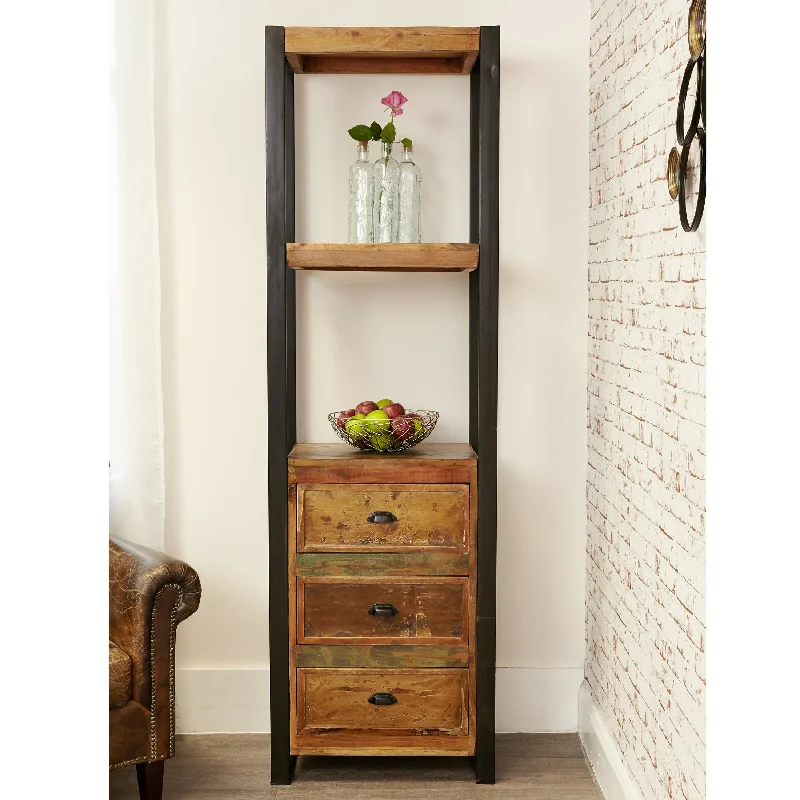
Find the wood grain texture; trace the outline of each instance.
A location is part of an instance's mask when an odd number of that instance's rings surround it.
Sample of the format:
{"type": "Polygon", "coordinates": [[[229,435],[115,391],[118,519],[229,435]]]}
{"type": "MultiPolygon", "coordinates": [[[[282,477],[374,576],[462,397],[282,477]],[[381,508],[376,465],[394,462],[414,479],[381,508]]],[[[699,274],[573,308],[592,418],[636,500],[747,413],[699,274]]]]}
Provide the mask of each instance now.
{"type": "Polygon", "coordinates": [[[423,552],[419,553],[297,553],[295,573],[299,576],[464,576],[469,574],[469,556],[465,554],[456,554],[437,552],[423,552]]]}
{"type": "Polygon", "coordinates": [[[299,644],[335,644],[342,641],[366,644],[378,644],[414,640],[435,644],[466,643],[468,626],[468,581],[463,578],[419,578],[415,579],[353,578],[348,580],[311,578],[298,580],[297,633],[299,644]],[[375,604],[391,605],[395,613],[389,617],[369,614],[375,604]]]}
{"type": "Polygon", "coordinates": [[[479,48],[479,28],[429,27],[326,28],[314,27],[286,27],[286,50],[287,58],[295,72],[314,73],[391,73],[469,74],[479,48]]]}
{"type": "Polygon", "coordinates": [[[287,263],[290,268],[300,270],[355,271],[424,272],[455,272],[472,271],[478,267],[478,245],[468,243],[374,244],[326,243],[287,243],[287,263]]]}
{"type": "Polygon", "coordinates": [[[298,669],[298,737],[315,731],[332,730],[364,731],[362,746],[373,745],[382,732],[411,732],[421,735],[445,734],[452,736],[466,736],[468,725],[467,702],[467,669],[389,670],[298,669]],[[373,705],[368,700],[374,693],[390,693],[397,701],[392,705],[373,705]]]}
{"type": "Polygon", "coordinates": [[[289,481],[295,483],[415,483],[442,484],[446,483],[467,484],[477,480],[477,458],[471,447],[465,444],[431,444],[425,443],[405,452],[389,454],[371,453],[360,451],[344,443],[327,444],[297,444],[292,450],[289,461],[289,481]]]}
{"type": "Polygon", "coordinates": [[[323,731],[297,736],[297,755],[358,756],[469,756],[474,755],[474,745],[467,736],[401,734],[391,731],[323,731]]]}
{"type": "Polygon", "coordinates": [[[298,525],[302,515],[299,509],[290,520],[290,539],[292,586],[290,601],[296,611],[304,606],[304,591],[297,592],[298,583],[319,581],[355,584],[367,582],[411,583],[443,577],[458,578],[469,587],[464,597],[463,615],[467,620],[467,645],[456,648],[434,644],[354,644],[352,639],[333,639],[347,644],[297,644],[297,612],[292,621],[291,667],[292,677],[292,728],[290,742],[292,754],[339,755],[365,754],[382,755],[473,755],[475,751],[475,672],[474,667],[476,522],[469,498],[477,498],[477,459],[469,444],[424,445],[402,454],[364,454],[346,445],[296,445],[292,451],[289,464],[289,482],[300,497],[308,486],[323,485],[325,490],[391,492],[397,491],[463,493],[466,510],[463,536],[467,551],[453,552],[425,549],[403,553],[385,552],[301,552],[298,525]],[[464,682],[464,735],[425,735],[390,729],[370,733],[365,741],[363,730],[325,730],[303,731],[298,711],[304,702],[299,676],[302,670],[316,671],[320,669],[359,673],[372,670],[389,677],[405,670],[438,671],[460,667],[464,682]]]}
{"type": "Polygon", "coordinates": [[[375,56],[367,55],[325,56],[296,56],[301,72],[307,74],[440,74],[461,75],[469,72],[474,62],[472,54],[456,54],[452,57],[428,56],[375,56]]]}
{"type": "Polygon", "coordinates": [[[297,443],[290,453],[289,460],[293,466],[312,466],[320,462],[335,461],[351,463],[362,465],[371,464],[392,463],[403,469],[407,468],[410,462],[430,462],[435,465],[452,462],[477,461],[477,455],[470,445],[465,443],[432,443],[424,442],[409,450],[397,453],[375,453],[360,451],[347,444],[340,443],[297,443]]]}
{"type": "Polygon", "coordinates": [[[430,549],[459,552],[467,551],[469,534],[469,487],[465,485],[427,485],[423,487],[406,484],[379,485],[357,484],[342,486],[331,484],[300,484],[297,493],[298,552],[353,551],[381,552],[390,551],[397,552],[430,549]],[[381,510],[391,512],[398,519],[395,523],[376,523],[367,521],[371,514],[381,510]]]}
{"type": "Polygon", "coordinates": [[[317,668],[371,668],[394,669],[443,668],[468,667],[469,655],[467,646],[403,645],[299,645],[296,649],[296,667],[317,668]]]}

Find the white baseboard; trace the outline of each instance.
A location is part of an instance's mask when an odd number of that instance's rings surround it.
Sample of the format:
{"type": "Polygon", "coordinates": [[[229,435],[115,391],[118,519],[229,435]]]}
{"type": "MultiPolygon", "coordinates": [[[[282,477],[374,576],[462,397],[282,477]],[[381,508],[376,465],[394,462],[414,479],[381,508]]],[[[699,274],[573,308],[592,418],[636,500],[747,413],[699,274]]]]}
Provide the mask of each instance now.
{"type": "Polygon", "coordinates": [[[622,756],[610,731],[603,715],[595,705],[588,684],[584,681],[579,690],[579,736],[599,786],[606,800],[643,800],[641,792],[635,783],[623,761],[622,756]]]}
{"type": "MultiPolygon", "coordinates": [[[[178,669],[176,677],[176,728],[179,733],[211,733],[269,732],[269,669],[226,670],[178,669]]],[[[497,714],[496,727],[498,732],[575,732],[578,727],[578,692],[583,676],[583,668],[546,669],[528,668],[518,669],[502,668],[497,670],[496,703],[497,714]]]]}

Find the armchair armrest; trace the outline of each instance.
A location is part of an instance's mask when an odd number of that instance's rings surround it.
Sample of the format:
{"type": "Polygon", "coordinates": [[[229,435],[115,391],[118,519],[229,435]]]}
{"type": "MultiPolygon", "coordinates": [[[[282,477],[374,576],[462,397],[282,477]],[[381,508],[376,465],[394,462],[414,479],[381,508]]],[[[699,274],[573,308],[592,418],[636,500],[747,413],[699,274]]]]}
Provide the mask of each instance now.
{"type": "Polygon", "coordinates": [[[113,536],[109,541],[109,638],[130,657],[132,665],[132,698],[155,713],[156,698],[153,693],[160,694],[155,673],[160,671],[158,662],[170,665],[174,655],[174,636],[175,626],[196,611],[200,603],[201,587],[197,573],[185,562],[143,546],[113,536]]]}

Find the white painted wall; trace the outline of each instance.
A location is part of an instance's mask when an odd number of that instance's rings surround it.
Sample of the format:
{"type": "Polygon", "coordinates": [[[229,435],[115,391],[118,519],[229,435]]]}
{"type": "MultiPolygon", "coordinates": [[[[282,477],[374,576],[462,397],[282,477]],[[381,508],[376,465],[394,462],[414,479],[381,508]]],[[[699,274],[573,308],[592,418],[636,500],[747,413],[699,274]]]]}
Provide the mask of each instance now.
{"type": "MultiPolygon", "coordinates": [[[[195,566],[205,587],[200,612],[181,627],[178,639],[179,725],[183,730],[264,730],[267,724],[267,553],[264,80],[264,25],[501,25],[502,56],[498,617],[498,687],[498,725],[501,730],[576,729],[584,643],[586,286],[588,33],[588,0],[509,2],[415,0],[392,5],[316,0],[298,3],[245,0],[171,0],[160,3],[157,34],[157,132],[163,287],[164,381],[167,497],[167,549],[195,566]]],[[[302,274],[298,283],[299,438],[334,442],[325,413],[380,394],[442,412],[435,440],[467,440],[467,279],[464,275],[380,276],[302,274]]],[[[356,151],[345,129],[381,116],[380,96],[399,88],[410,99],[397,131],[412,137],[423,174],[423,236],[428,241],[468,240],[468,79],[463,77],[301,76],[296,81],[298,140],[298,238],[320,241],[345,239],[347,169],[356,151]]]]}

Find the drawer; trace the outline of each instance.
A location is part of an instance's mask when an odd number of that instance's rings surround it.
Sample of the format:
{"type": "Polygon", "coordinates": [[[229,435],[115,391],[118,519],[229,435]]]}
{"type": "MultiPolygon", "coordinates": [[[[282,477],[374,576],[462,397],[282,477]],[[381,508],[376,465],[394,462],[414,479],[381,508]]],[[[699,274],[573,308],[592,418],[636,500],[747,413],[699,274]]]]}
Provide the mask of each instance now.
{"type": "Polygon", "coordinates": [[[415,733],[436,733],[454,736],[466,736],[468,732],[468,669],[387,670],[299,669],[297,673],[297,734],[321,733],[327,730],[360,730],[415,733]]]}
{"type": "Polygon", "coordinates": [[[468,638],[468,578],[418,578],[410,579],[372,578],[351,579],[323,578],[298,578],[297,624],[298,644],[395,644],[400,642],[423,644],[465,644],[468,638]]]}
{"type": "Polygon", "coordinates": [[[405,552],[423,550],[467,552],[469,538],[469,486],[459,484],[408,484],[370,485],[302,484],[297,486],[297,549],[301,552],[405,552]],[[387,512],[384,516],[375,512],[387,512]]]}

